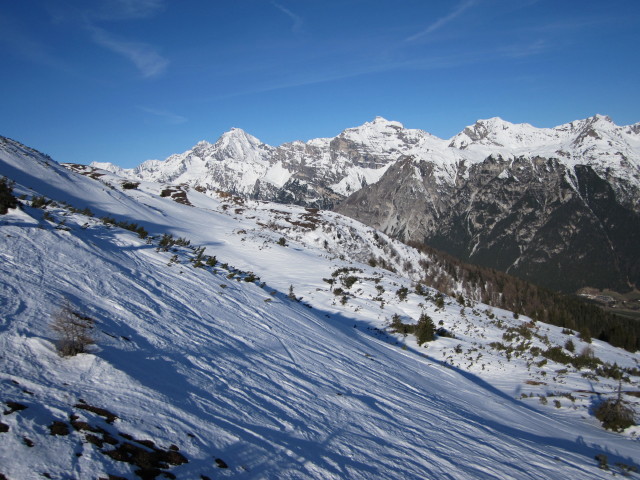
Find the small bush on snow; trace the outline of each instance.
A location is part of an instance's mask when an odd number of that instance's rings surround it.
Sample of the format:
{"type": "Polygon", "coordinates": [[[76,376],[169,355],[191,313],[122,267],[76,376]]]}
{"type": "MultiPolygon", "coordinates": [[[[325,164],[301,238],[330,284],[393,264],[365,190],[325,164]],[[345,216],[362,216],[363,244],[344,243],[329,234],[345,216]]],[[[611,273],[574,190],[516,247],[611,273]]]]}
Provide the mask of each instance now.
{"type": "Polygon", "coordinates": [[[53,317],[50,327],[58,335],[58,343],[57,347],[59,352],[62,356],[73,356],[80,353],[84,353],[88,346],[95,343],[93,336],[94,320],[87,316],[78,313],[68,299],[64,299],[61,308],[53,317]]]}

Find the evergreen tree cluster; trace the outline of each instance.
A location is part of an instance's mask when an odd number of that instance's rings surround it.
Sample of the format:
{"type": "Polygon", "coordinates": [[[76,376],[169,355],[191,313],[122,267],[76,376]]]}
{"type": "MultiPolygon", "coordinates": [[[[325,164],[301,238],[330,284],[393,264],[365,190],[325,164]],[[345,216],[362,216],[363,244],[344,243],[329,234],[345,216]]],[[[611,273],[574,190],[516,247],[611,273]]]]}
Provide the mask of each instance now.
{"type": "Polygon", "coordinates": [[[432,341],[435,339],[436,329],[434,324],[431,318],[427,314],[422,313],[415,328],[415,333],[418,345],[421,345],[426,342],[432,341]]]}
{"type": "Polygon", "coordinates": [[[112,225],[134,232],[138,234],[140,238],[144,239],[148,237],[148,232],[141,226],[133,222],[118,221],[111,217],[106,216],[101,218],[101,219],[104,224],[112,225]]]}
{"type": "Polygon", "coordinates": [[[592,338],[607,342],[614,346],[633,351],[640,350],[640,322],[608,312],[575,296],[558,293],[490,268],[467,264],[450,255],[421,244],[411,243],[411,246],[439,259],[438,263],[444,268],[445,274],[433,276],[427,275],[428,264],[422,265],[425,273],[423,283],[449,295],[456,295],[455,285],[461,283],[468,294],[479,292],[481,302],[529,316],[535,320],[566,328],[578,332],[583,340],[588,341],[592,338]]]}
{"type": "Polygon", "coordinates": [[[403,323],[400,316],[396,314],[393,315],[390,322],[390,327],[393,332],[400,333],[404,335],[415,334],[418,345],[421,345],[427,342],[435,340],[436,336],[436,327],[432,320],[427,314],[423,313],[416,324],[410,323],[403,323]]]}

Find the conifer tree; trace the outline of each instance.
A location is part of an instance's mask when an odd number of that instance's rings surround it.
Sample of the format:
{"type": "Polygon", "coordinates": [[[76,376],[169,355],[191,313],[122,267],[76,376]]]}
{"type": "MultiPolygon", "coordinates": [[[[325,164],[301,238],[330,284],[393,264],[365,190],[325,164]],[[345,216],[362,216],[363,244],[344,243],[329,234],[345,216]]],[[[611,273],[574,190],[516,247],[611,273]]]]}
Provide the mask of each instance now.
{"type": "Polygon", "coordinates": [[[415,329],[415,333],[418,345],[421,345],[426,342],[431,341],[435,339],[435,333],[436,329],[434,324],[431,318],[427,314],[423,313],[420,317],[415,329]]]}

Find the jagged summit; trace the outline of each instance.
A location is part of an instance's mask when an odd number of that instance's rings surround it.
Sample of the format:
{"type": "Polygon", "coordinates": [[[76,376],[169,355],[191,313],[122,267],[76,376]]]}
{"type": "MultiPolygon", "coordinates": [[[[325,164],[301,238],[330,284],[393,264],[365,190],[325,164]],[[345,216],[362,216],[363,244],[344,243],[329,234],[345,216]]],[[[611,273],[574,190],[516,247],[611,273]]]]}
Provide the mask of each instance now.
{"type": "Polygon", "coordinates": [[[255,137],[243,130],[235,127],[224,133],[214,144],[214,148],[225,149],[231,149],[229,153],[232,154],[246,154],[250,149],[263,147],[265,144],[255,137]]]}
{"type": "Polygon", "coordinates": [[[391,121],[381,116],[376,116],[373,121],[365,123],[363,126],[372,125],[376,126],[404,128],[403,124],[397,121],[391,121]]]}

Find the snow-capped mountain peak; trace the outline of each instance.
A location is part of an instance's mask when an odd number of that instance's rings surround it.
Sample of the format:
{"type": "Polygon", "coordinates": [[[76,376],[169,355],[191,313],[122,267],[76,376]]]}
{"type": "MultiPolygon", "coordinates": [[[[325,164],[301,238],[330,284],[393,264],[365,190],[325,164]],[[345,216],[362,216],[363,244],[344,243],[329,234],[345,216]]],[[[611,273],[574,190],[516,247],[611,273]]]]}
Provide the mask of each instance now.
{"type": "Polygon", "coordinates": [[[377,137],[388,137],[397,135],[397,133],[405,128],[402,123],[395,121],[390,121],[380,116],[376,116],[371,122],[366,122],[360,126],[347,129],[339,135],[354,139],[364,140],[377,137]]]}
{"type": "Polygon", "coordinates": [[[241,143],[246,144],[252,146],[259,146],[264,144],[260,140],[240,128],[233,127],[228,131],[222,134],[218,141],[216,143],[220,145],[223,148],[235,143],[241,143]]]}
{"type": "Polygon", "coordinates": [[[546,129],[539,129],[527,123],[514,124],[497,117],[492,118],[479,120],[473,125],[466,127],[463,131],[452,138],[449,143],[449,147],[461,150],[465,150],[472,145],[481,145],[491,147],[501,147],[511,149],[534,145],[545,140],[546,129]]]}
{"type": "Polygon", "coordinates": [[[232,128],[221,136],[216,143],[212,145],[209,155],[214,158],[221,161],[228,157],[238,161],[249,161],[256,160],[261,161],[263,156],[262,153],[268,151],[271,147],[265,144],[258,139],[239,128],[232,128]]]}

